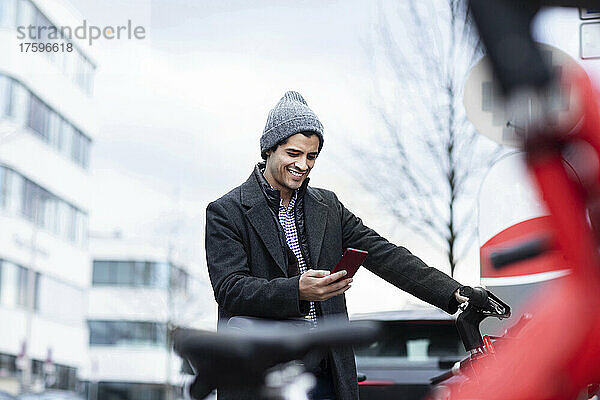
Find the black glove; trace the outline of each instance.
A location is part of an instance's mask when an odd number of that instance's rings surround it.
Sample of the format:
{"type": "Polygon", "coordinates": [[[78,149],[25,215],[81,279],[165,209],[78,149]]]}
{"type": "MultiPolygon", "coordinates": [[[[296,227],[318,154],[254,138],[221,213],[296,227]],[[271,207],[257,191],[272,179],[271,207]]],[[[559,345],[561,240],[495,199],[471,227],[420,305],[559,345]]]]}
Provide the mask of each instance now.
{"type": "Polygon", "coordinates": [[[469,303],[479,308],[484,309],[488,308],[488,292],[486,289],[479,287],[462,286],[459,290],[459,295],[469,298],[469,303]]]}

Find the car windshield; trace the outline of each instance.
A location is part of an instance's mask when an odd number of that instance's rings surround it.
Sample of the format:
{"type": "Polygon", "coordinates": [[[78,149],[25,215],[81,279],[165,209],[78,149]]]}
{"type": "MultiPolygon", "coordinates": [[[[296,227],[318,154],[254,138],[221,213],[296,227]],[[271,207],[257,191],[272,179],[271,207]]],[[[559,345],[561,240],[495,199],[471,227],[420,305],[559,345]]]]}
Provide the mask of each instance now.
{"type": "Polygon", "coordinates": [[[355,348],[357,357],[401,357],[416,361],[442,357],[463,357],[466,353],[456,329],[451,321],[396,321],[384,323],[384,332],[378,340],[368,345],[355,348]]]}

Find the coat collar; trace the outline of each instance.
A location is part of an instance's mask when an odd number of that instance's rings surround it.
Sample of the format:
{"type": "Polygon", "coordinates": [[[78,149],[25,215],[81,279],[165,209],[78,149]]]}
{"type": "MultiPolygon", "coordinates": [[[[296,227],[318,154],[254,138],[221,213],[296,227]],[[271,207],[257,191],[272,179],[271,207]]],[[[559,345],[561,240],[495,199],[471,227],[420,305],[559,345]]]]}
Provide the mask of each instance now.
{"type": "Polygon", "coordinates": [[[241,185],[241,203],[247,209],[245,213],[250,223],[253,227],[276,263],[283,273],[287,276],[287,270],[286,255],[280,239],[280,235],[274,217],[273,212],[269,207],[266,197],[261,188],[258,174],[262,175],[257,166],[246,182],[241,185]]]}
{"type": "Polygon", "coordinates": [[[262,191],[260,185],[257,174],[258,166],[256,166],[253,172],[246,181],[242,184],[241,189],[241,204],[247,207],[252,207],[263,202],[266,204],[265,196],[262,191]]]}

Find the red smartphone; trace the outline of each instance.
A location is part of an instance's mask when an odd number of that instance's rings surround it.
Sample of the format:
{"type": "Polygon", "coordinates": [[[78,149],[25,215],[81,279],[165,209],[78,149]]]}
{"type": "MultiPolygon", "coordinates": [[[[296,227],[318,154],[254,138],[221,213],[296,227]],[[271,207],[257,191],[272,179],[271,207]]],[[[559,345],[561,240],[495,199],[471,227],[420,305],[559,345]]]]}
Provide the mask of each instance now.
{"type": "Polygon", "coordinates": [[[342,270],[347,270],[347,275],[340,279],[345,279],[353,277],[358,269],[362,264],[366,258],[369,252],[365,251],[351,248],[347,248],[343,256],[331,272],[332,274],[342,270]]]}

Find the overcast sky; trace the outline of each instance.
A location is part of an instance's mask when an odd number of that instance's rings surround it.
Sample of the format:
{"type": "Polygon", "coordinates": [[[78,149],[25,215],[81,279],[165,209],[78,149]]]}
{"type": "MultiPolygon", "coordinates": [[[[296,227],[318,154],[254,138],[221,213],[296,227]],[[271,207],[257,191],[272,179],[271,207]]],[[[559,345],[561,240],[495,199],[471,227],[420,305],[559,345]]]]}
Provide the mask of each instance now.
{"type": "MultiPolygon", "coordinates": [[[[358,1],[304,1],[286,2],[266,1],[102,0],[71,0],[73,4],[92,25],[121,25],[132,19],[133,24],[145,26],[149,38],[139,41],[98,41],[92,50],[98,64],[95,82],[95,105],[100,126],[92,151],[92,169],[95,185],[91,219],[91,231],[107,232],[117,229],[127,236],[180,245],[199,263],[203,262],[204,210],[208,202],[217,198],[245,180],[260,157],[258,143],[268,112],[287,89],[300,91],[325,125],[325,146],[310,177],[312,185],[333,189],[347,206],[381,233],[412,250],[432,265],[441,266],[445,258],[424,241],[398,226],[374,200],[357,186],[344,143],[362,132],[378,128],[369,111],[368,100],[372,83],[365,48],[376,20],[376,2],[358,1]]],[[[406,296],[366,273],[362,273],[348,295],[351,312],[398,308],[406,302],[406,296]],[[374,291],[382,296],[370,302],[374,291]]],[[[578,24],[571,13],[554,12],[545,17],[553,29],[541,24],[539,35],[577,57],[578,24]]],[[[479,268],[471,257],[470,263],[457,273],[467,283],[476,283],[479,268]]]]}
{"type": "MultiPolygon", "coordinates": [[[[127,19],[148,26],[149,38],[145,41],[100,43],[95,49],[99,65],[95,82],[95,100],[99,110],[100,132],[94,146],[93,169],[98,179],[118,179],[109,175],[111,171],[121,175],[121,169],[140,183],[163,194],[182,208],[187,210],[187,201],[214,199],[245,179],[259,158],[258,141],[268,112],[286,90],[293,89],[300,91],[325,124],[327,145],[314,173],[315,181],[319,180],[319,173],[337,167],[330,162],[335,140],[344,140],[344,129],[350,125],[354,131],[365,125],[365,100],[360,91],[367,78],[362,61],[361,35],[368,31],[370,9],[349,5],[348,17],[340,18],[341,4],[306,8],[306,3],[296,3],[292,8],[268,6],[255,1],[250,8],[246,2],[207,2],[211,5],[179,1],[161,2],[132,2],[146,7],[122,7],[123,1],[110,2],[76,2],[91,23],[98,17],[98,24],[117,24],[127,19]]],[[[116,223],[126,224],[143,215],[144,222],[152,218],[142,213],[147,205],[139,204],[138,209],[124,219],[114,213],[114,208],[94,206],[93,229],[109,229],[116,223]]],[[[120,203],[127,193],[103,193],[120,203]]],[[[143,233],[148,231],[136,223],[143,233]]],[[[201,210],[207,204],[197,204],[201,210]]],[[[148,198],[146,202],[159,201],[148,198]]]]}

